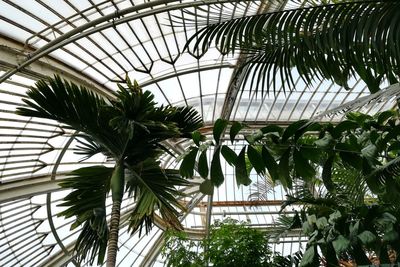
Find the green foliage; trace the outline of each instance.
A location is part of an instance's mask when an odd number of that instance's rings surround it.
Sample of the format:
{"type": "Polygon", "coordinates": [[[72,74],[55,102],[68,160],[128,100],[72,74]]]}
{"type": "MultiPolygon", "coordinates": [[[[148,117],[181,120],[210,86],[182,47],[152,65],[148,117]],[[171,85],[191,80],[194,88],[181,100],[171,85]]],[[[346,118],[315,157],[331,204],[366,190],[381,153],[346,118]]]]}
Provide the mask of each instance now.
{"type": "MultiPolygon", "coordinates": [[[[250,181],[249,176],[249,171],[254,168],[257,173],[261,175],[268,173],[275,182],[280,183],[286,188],[292,188],[294,178],[313,183],[323,183],[329,191],[337,190],[331,179],[336,163],[347,167],[351,170],[361,172],[368,187],[374,194],[397,196],[400,192],[400,182],[397,178],[400,173],[400,162],[398,156],[400,152],[398,139],[400,134],[399,113],[395,111],[387,111],[375,115],[374,117],[359,113],[348,113],[347,119],[335,126],[329,123],[325,124],[303,120],[292,124],[285,128],[274,125],[269,125],[258,130],[253,134],[245,135],[246,143],[238,155],[226,145],[219,146],[214,152],[210,175],[214,185],[219,186],[224,180],[220,168],[220,153],[226,161],[235,168],[237,184],[248,185],[250,181]],[[321,176],[317,175],[317,169],[322,170],[321,176]]],[[[204,177],[208,170],[207,165],[203,163],[199,170],[204,177]]],[[[196,157],[191,152],[184,157],[184,163],[188,157],[192,160],[196,157]]],[[[204,145],[200,142],[198,148],[204,145]]],[[[197,147],[191,150],[196,151],[197,147]]],[[[211,144],[208,148],[216,144],[211,144]]],[[[184,165],[181,170],[185,170],[184,165]]]]}
{"type": "Polygon", "coordinates": [[[282,227],[282,233],[291,229],[301,229],[309,238],[301,266],[316,266],[321,255],[334,267],[344,254],[350,256],[356,260],[358,264],[368,264],[366,250],[373,251],[378,255],[390,247],[400,250],[400,220],[399,205],[396,201],[400,196],[400,169],[399,165],[400,115],[398,111],[385,111],[374,116],[358,113],[349,113],[344,121],[336,125],[305,121],[297,122],[285,128],[270,124],[245,137],[246,142],[238,156],[224,144],[222,153],[218,149],[213,153],[219,153],[236,169],[236,179],[238,184],[245,184],[249,169],[254,168],[259,175],[264,173],[271,178],[271,184],[280,184],[290,192],[282,208],[292,205],[302,206],[304,210],[291,219],[286,220],[286,227],[282,227]],[[317,185],[320,191],[311,193],[310,189],[317,185]]]}
{"type": "MultiPolygon", "coordinates": [[[[85,88],[63,80],[59,76],[38,81],[35,87],[26,92],[29,98],[22,100],[28,105],[18,109],[17,114],[55,120],[69,128],[79,131],[79,143],[77,153],[87,159],[100,152],[117,163],[112,169],[98,166],[76,170],[70,174],[71,178],[62,183],[62,187],[73,188],[73,192],[66,197],[62,205],[69,207],[59,215],[70,217],[77,216],[72,228],[84,225],[75,247],[79,260],[89,259],[92,264],[98,254],[98,264],[102,264],[108,240],[108,229],[105,213],[105,199],[111,190],[114,203],[120,202],[125,191],[137,202],[129,217],[129,229],[133,231],[144,226],[149,232],[157,209],[167,226],[181,230],[181,225],[177,217],[179,213],[177,209],[185,210],[175,197],[181,195],[176,186],[188,185],[175,170],[163,170],[157,160],[162,153],[169,152],[160,142],[172,138],[196,138],[197,142],[202,141],[202,135],[192,133],[202,126],[201,116],[191,107],[157,106],[152,93],[147,91],[143,92],[135,80],[133,84],[127,77],[126,86],[118,85],[119,89],[112,98],[100,96],[85,88]]],[[[194,163],[190,159],[186,169],[185,176],[192,176],[194,163]]],[[[194,151],[194,158],[198,152],[194,151]]]]}
{"type": "Polygon", "coordinates": [[[161,253],[166,260],[166,266],[171,267],[193,267],[204,266],[208,263],[214,266],[227,267],[240,267],[244,266],[265,267],[282,267],[291,265],[296,266],[299,261],[299,255],[284,257],[272,252],[268,243],[268,238],[264,233],[259,230],[248,227],[246,223],[228,218],[221,221],[217,221],[211,225],[210,230],[209,237],[202,240],[190,240],[186,234],[182,232],[167,232],[164,246],[161,253]]]}
{"type": "Polygon", "coordinates": [[[200,267],[204,266],[204,261],[202,251],[198,251],[200,245],[199,241],[190,240],[184,232],[168,231],[165,238],[165,242],[161,252],[162,256],[166,258],[167,261],[166,264],[167,267],[200,267]]]}
{"type": "Polygon", "coordinates": [[[282,208],[289,205],[302,206],[302,210],[291,217],[286,216],[281,219],[280,230],[276,235],[280,237],[288,231],[295,229],[301,229],[304,234],[308,236],[307,249],[302,260],[301,266],[314,266],[321,256],[331,266],[337,266],[340,259],[349,257],[355,260],[358,265],[369,264],[369,260],[367,256],[367,251],[378,254],[387,253],[388,248],[394,246],[400,242],[398,234],[400,230],[400,217],[397,208],[392,206],[396,202],[395,198],[388,201],[370,195],[365,179],[362,179],[362,173],[336,164],[332,172],[331,182],[335,189],[334,191],[320,191],[317,196],[304,187],[295,188],[293,195],[288,195],[288,199],[282,208]]]}
{"type": "Polygon", "coordinates": [[[156,210],[158,210],[165,224],[169,227],[175,229],[183,229],[179,220],[178,221],[179,212],[176,208],[183,210],[186,208],[177,201],[177,197],[182,196],[182,193],[177,190],[175,186],[184,186],[188,185],[188,181],[182,178],[177,170],[163,169],[160,166],[160,162],[153,159],[147,159],[139,164],[129,168],[126,186],[130,196],[135,200],[136,204],[129,217],[129,228],[132,232],[144,226],[147,233],[151,228],[154,220],[156,210]]]}
{"type": "Polygon", "coordinates": [[[236,18],[232,18],[231,14],[226,12],[226,6],[217,6],[199,22],[201,18],[198,13],[193,13],[197,19],[196,27],[203,24],[205,26],[196,32],[189,40],[186,46],[191,53],[202,56],[210,46],[214,46],[223,54],[240,52],[247,57],[246,62],[241,68],[240,75],[244,76],[249,86],[253,90],[269,93],[271,87],[276,93],[276,81],[280,78],[284,87],[295,88],[293,67],[307,85],[316,80],[329,79],[348,89],[347,81],[352,77],[360,77],[367,85],[371,93],[377,92],[382,81],[386,79],[392,84],[398,82],[398,67],[400,59],[400,50],[396,44],[400,42],[400,35],[398,28],[400,17],[397,12],[400,8],[400,3],[395,0],[383,1],[324,1],[311,5],[307,3],[298,8],[292,9],[285,9],[277,8],[272,12],[236,18]]]}
{"type": "Polygon", "coordinates": [[[93,166],[79,169],[71,172],[71,176],[60,183],[61,187],[74,190],[68,194],[60,205],[68,208],[59,214],[67,218],[76,217],[75,221],[71,226],[71,230],[75,229],[83,224],[83,229],[78,237],[75,249],[77,253],[77,257],[78,261],[84,260],[87,255],[90,255],[90,261],[92,265],[98,252],[98,262],[103,262],[107,246],[108,236],[109,230],[107,224],[105,202],[110,186],[109,181],[114,169],[101,166],[93,166]]]}
{"type": "Polygon", "coordinates": [[[205,247],[207,247],[206,254],[205,255],[209,262],[216,266],[226,267],[230,266],[234,267],[249,266],[271,266],[269,265],[273,260],[273,255],[268,244],[268,240],[264,234],[258,230],[247,227],[245,223],[238,223],[237,221],[230,219],[214,223],[210,230],[210,237],[206,240],[205,247]]]}

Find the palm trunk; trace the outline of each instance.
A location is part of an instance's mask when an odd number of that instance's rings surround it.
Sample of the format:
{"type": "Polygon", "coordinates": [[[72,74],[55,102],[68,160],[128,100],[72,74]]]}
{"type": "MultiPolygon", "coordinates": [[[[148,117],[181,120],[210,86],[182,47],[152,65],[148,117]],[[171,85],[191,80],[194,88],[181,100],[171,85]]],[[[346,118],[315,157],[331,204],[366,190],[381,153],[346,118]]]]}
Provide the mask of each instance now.
{"type": "Polygon", "coordinates": [[[121,201],[113,201],[111,217],[110,222],[110,229],[108,246],[107,259],[107,267],[114,267],[116,264],[116,259],[118,247],[119,227],[120,215],[121,201]]]}
{"type": "Polygon", "coordinates": [[[121,205],[124,189],[124,170],[123,163],[118,162],[113,172],[111,180],[111,184],[112,198],[113,202],[110,223],[110,229],[108,245],[107,258],[107,262],[106,267],[114,267],[116,264],[116,259],[117,255],[118,245],[120,214],[121,205]]]}

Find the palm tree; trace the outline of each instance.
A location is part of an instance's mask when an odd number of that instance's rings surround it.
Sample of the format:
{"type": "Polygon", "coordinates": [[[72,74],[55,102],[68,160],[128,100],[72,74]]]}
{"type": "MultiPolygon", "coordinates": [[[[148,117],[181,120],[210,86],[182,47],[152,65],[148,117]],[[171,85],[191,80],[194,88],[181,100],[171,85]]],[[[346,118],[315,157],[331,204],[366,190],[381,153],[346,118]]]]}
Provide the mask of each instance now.
{"type": "Polygon", "coordinates": [[[68,217],[77,216],[72,228],[84,225],[77,240],[75,248],[78,260],[82,260],[88,257],[92,263],[98,253],[98,263],[103,263],[108,241],[107,266],[115,266],[122,200],[125,192],[136,200],[136,204],[129,216],[129,227],[132,232],[144,225],[147,232],[152,224],[157,209],[167,226],[180,229],[181,225],[178,219],[178,209],[184,209],[175,198],[179,191],[174,187],[186,184],[186,180],[182,179],[176,171],[162,169],[157,158],[167,149],[160,143],[170,138],[190,137],[192,133],[203,124],[200,117],[193,108],[165,106],[157,107],[152,94],[147,91],[143,92],[137,83],[126,80],[126,88],[121,85],[113,98],[102,97],[84,88],[62,80],[59,76],[46,80],[39,80],[34,87],[27,92],[29,98],[23,100],[28,106],[17,109],[17,113],[22,115],[56,120],[69,128],[79,131],[79,153],[87,158],[101,152],[115,162],[114,168],[95,166],[74,170],[61,186],[73,189],[64,199],[63,205],[69,208],[60,214],[68,217]],[[107,225],[105,203],[107,196],[110,190],[113,204],[109,226],[107,225]]]}
{"type": "MultiPolygon", "coordinates": [[[[284,90],[286,85],[294,86],[293,67],[306,84],[311,84],[314,80],[329,79],[348,89],[347,82],[351,77],[359,77],[365,81],[371,93],[377,92],[382,81],[386,78],[391,84],[398,83],[400,56],[400,30],[400,16],[398,11],[400,7],[400,2],[395,0],[348,1],[321,1],[320,5],[312,1],[305,1],[299,7],[285,10],[273,10],[266,13],[230,19],[230,14],[225,14],[227,7],[213,7],[209,15],[205,16],[203,23],[205,27],[196,32],[188,41],[186,46],[192,53],[203,55],[213,45],[223,54],[239,52],[246,56],[245,63],[239,67],[246,81],[250,81],[250,90],[258,91],[260,86],[262,93],[267,92],[271,89],[265,86],[273,82],[274,94],[277,75],[281,77],[284,90]]],[[[283,1],[272,1],[272,3],[280,3],[283,1]]],[[[203,24],[199,21],[195,26],[203,24]]]]}

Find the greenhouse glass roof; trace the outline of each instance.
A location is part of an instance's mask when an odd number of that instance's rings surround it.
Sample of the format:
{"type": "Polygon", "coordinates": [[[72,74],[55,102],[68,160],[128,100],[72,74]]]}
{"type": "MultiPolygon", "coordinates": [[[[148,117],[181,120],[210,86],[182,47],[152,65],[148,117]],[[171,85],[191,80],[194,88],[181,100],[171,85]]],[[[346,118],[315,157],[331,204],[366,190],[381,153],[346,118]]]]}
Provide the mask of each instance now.
{"type": "MultiPolygon", "coordinates": [[[[303,4],[298,1],[282,1],[286,4],[270,5],[267,1],[181,0],[52,0],[0,0],[0,266],[75,266],[73,246],[77,236],[76,230],[70,232],[71,221],[56,216],[62,208],[57,206],[67,193],[58,186],[58,182],[65,178],[68,171],[81,167],[99,164],[110,165],[105,157],[98,156],[83,162],[74,152],[77,142],[73,131],[64,128],[55,121],[23,117],[15,114],[16,108],[25,105],[22,101],[28,89],[39,79],[56,74],[104,95],[110,96],[127,75],[155,95],[159,104],[185,105],[194,106],[202,116],[205,123],[204,133],[209,133],[213,123],[219,118],[245,122],[254,129],[267,123],[285,125],[296,120],[314,118],[318,120],[337,122],[343,118],[343,113],[318,117],[321,113],[370,94],[363,81],[354,79],[349,82],[350,91],[328,81],[316,81],[309,87],[294,73],[295,87],[285,91],[278,82],[276,93],[257,95],[245,86],[243,91],[231,81],[241,64],[241,54],[222,55],[213,47],[203,56],[191,53],[185,47],[186,42],[217,8],[226,17],[238,17],[278,9],[292,8],[303,4]]],[[[249,221],[252,226],[267,229],[273,227],[285,193],[279,186],[269,193],[266,201],[250,202],[249,195],[258,189],[251,187],[237,187],[233,178],[233,169],[225,163],[225,183],[215,191],[212,198],[199,192],[200,177],[193,179],[191,185],[181,189],[188,195],[179,200],[188,208],[181,218],[186,230],[195,237],[202,236],[210,221],[228,216],[249,221]]],[[[159,255],[163,237],[161,220],[149,235],[129,234],[125,223],[121,225],[118,260],[119,266],[162,266],[163,260],[159,255]]],[[[297,251],[306,239],[296,232],[275,245],[275,249],[285,254],[297,251]]],[[[373,113],[395,107],[393,96],[374,105],[362,106],[363,111],[373,113]]],[[[166,144],[176,154],[182,153],[191,143],[177,140],[166,144]]],[[[172,156],[167,155],[161,159],[166,167],[176,168],[180,165],[172,156]]],[[[136,204],[126,198],[123,205],[123,217],[136,204]]],[[[233,148],[239,152],[242,146],[239,142],[233,148]]],[[[261,178],[253,174],[253,182],[261,178]]]]}

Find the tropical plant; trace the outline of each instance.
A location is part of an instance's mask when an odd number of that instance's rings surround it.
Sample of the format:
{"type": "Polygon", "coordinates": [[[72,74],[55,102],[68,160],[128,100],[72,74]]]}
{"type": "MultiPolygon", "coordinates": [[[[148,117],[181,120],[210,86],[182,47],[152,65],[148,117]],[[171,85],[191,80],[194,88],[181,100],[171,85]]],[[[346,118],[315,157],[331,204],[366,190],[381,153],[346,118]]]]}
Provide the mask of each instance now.
{"type": "Polygon", "coordinates": [[[169,138],[190,137],[192,132],[202,125],[201,119],[193,108],[165,106],[157,107],[152,94],[147,91],[143,92],[137,83],[133,83],[127,78],[125,87],[120,85],[113,98],[100,96],[85,88],[62,80],[59,76],[45,80],[38,81],[35,87],[26,92],[29,98],[23,100],[27,106],[18,108],[17,113],[21,115],[56,120],[65,127],[78,131],[79,144],[77,153],[83,155],[85,159],[99,153],[106,155],[110,160],[115,162],[114,168],[95,166],[78,169],[70,173],[69,177],[61,183],[61,187],[73,189],[66,197],[61,205],[69,207],[59,215],[76,218],[71,228],[83,226],[76,243],[75,250],[79,261],[88,258],[92,263],[98,255],[98,264],[103,263],[107,247],[107,266],[114,266],[116,258],[121,205],[124,194],[135,199],[136,206],[129,213],[129,227],[132,232],[144,225],[148,231],[152,225],[157,209],[165,222],[166,226],[180,229],[181,225],[178,219],[178,209],[185,209],[175,198],[180,194],[176,187],[187,184],[177,171],[161,169],[158,158],[166,149],[161,142],[169,138]],[[110,221],[106,221],[106,199],[110,191],[113,203],[110,221]]]}
{"type": "MultiPolygon", "coordinates": [[[[206,164],[198,165],[198,171],[205,177],[210,176],[211,180],[206,180],[200,188],[205,193],[213,192],[207,187],[219,186],[224,180],[223,175],[213,179],[214,174],[211,170],[220,168],[220,155],[235,168],[236,181],[238,185],[251,183],[249,174],[252,168],[257,174],[270,176],[269,184],[279,184],[295,195],[288,195],[287,204],[299,204],[308,207],[303,214],[298,214],[296,220],[288,220],[290,225],[302,228],[310,237],[308,248],[303,258],[303,266],[313,266],[318,260],[317,245],[323,253],[336,252],[331,255],[324,254],[328,261],[336,264],[342,251],[355,257],[359,264],[367,262],[363,248],[374,250],[379,255],[385,255],[389,245],[399,252],[399,240],[400,227],[399,206],[396,201],[400,196],[400,156],[400,128],[399,111],[389,110],[372,116],[360,113],[349,113],[345,120],[336,125],[305,120],[295,122],[286,127],[268,125],[257,130],[252,134],[246,134],[245,125],[235,122],[229,128],[230,141],[234,143],[237,135],[244,136],[246,142],[238,155],[229,146],[222,143],[219,149],[215,149],[210,169],[206,164]],[[322,195],[309,190],[316,184],[323,189],[322,195]]],[[[216,143],[209,141],[200,141],[187,152],[194,160],[210,147],[216,146],[216,143]]],[[[221,128],[229,126],[229,122],[218,120],[214,128],[215,142],[221,138],[218,134],[221,128]]],[[[181,171],[192,164],[186,155],[181,165],[181,171]]]]}
{"type": "MultiPolygon", "coordinates": [[[[219,186],[223,181],[223,174],[211,170],[221,169],[219,153],[225,160],[235,168],[237,185],[249,185],[251,181],[249,177],[249,168],[253,168],[260,175],[268,173],[273,181],[281,184],[288,189],[292,188],[293,178],[296,177],[308,182],[321,181],[329,192],[335,191],[331,178],[334,165],[337,162],[362,173],[368,186],[372,193],[381,195],[385,193],[396,197],[400,190],[395,177],[400,174],[399,161],[400,144],[398,139],[400,135],[399,111],[389,110],[372,116],[356,112],[347,114],[347,119],[336,125],[329,123],[323,123],[307,120],[296,121],[287,127],[268,125],[248,134],[244,131],[245,125],[237,122],[232,123],[229,130],[230,140],[233,144],[237,135],[242,135],[246,141],[238,155],[227,145],[223,143],[215,150],[210,169],[207,164],[198,164],[198,171],[204,177],[210,176],[212,185],[219,186]],[[321,168],[321,176],[317,176],[316,167],[321,168]]],[[[217,141],[221,138],[219,129],[226,127],[229,123],[223,120],[217,120],[214,129],[215,142],[209,141],[195,141],[195,145],[188,150],[182,162],[180,171],[183,176],[193,175],[187,170],[192,168],[197,154],[203,155],[205,150],[217,146],[217,141]]]]}
{"type": "Polygon", "coordinates": [[[308,237],[307,248],[301,262],[301,266],[315,266],[322,258],[327,266],[339,266],[340,260],[353,260],[359,265],[369,265],[370,261],[368,255],[372,253],[379,256],[382,263],[389,263],[388,248],[399,250],[400,219],[398,209],[392,205],[397,205],[396,201],[392,200],[388,202],[373,195],[367,189],[366,180],[361,178],[362,174],[358,172],[340,165],[336,165],[331,179],[337,190],[333,192],[327,192],[323,185],[318,192],[311,193],[307,187],[301,186],[295,189],[293,193],[289,194],[282,208],[292,205],[304,207],[293,216],[281,216],[276,238],[280,238],[293,229],[300,230],[308,237]]]}
{"type": "Polygon", "coordinates": [[[161,251],[161,255],[166,259],[166,267],[200,267],[205,266],[205,264],[202,244],[200,240],[193,240],[189,239],[188,234],[185,232],[172,231],[170,230],[166,232],[166,236],[164,240],[164,244],[161,251]]]}
{"type": "Polygon", "coordinates": [[[192,267],[205,266],[209,263],[213,266],[250,266],[261,267],[265,266],[272,267],[297,266],[299,259],[298,254],[284,257],[271,251],[268,240],[268,235],[260,230],[249,227],[246,222],[240,221],[230,218],[226,218],[222,221],[216,220],[210,227],[210,235],[202,240],[190,240],[186,234],[181,232],[169,232],[162,250],[162,254],[166,259],[166,265],[170,267],[179,267],[188,266],[192,267]]]}
{"type": "MultiPolygon", "coordinates": [[[[307,84],[311,84],[314,80],[329,79],[348,89],[347,81],[352,77],[361,78],[367,85],[371,93],[377,92],[380,88],[380,84],[386,79],[391,84],[398,83],[399,73],[400,50],[397,44],[400,42],[400,34],[398,30],[400,23],[400,17],[397,11],[400,7],[400,3],[396,0],[381,0],[349,1],[306,1],[302,4],[295,7],[289,5],[289,9],[271,8],[264,13],[248,16],[232,18],[231,12],[238,12],[239,6],[230,11],[225,5],[211,6],[201,22],[201,12],[187,12],[197,17],[196,27],[204,26],[189,39],[186,45],[190,52],[200,56],[205,54],[210,46],[214,46],[223,54],[239,52],[245,57],[245,63],[240,66],[239,74],[244,76],[246,81],[250,83],[249,89],[268,93],[270,89],[267,85],[271,83],[275,94],[277,75],[281,78],[283,89],[287,84],[293,89],[295,76],[299,75],[307,84]]],[[[272,1],[274,4],[284,3],[287,1],[272,1]]]]}

